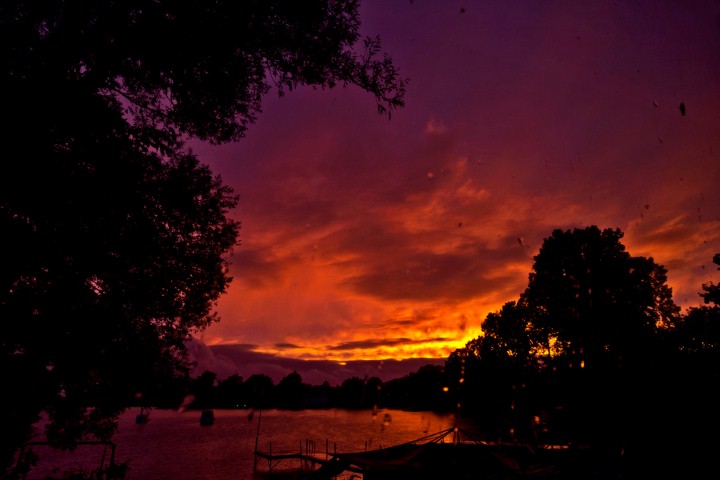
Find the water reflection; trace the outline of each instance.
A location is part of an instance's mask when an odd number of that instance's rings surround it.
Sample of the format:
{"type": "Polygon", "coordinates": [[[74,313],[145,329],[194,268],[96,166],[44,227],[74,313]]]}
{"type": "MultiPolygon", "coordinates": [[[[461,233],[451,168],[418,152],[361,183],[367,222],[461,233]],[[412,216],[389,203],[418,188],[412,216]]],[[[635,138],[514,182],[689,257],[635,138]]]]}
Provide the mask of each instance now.
{"type": "MultiPolygon", "coordinates": [[[[429,412],[408,412],[396,410],[382,410],[375,416],[371,410],[353,411],[333,409],[293,411],[269,410],[248,415],[248,410],[214,410],[215,420],[213,425],[201,427],[198,422],[200,411],[185,411],[153,410],[146,424],[135,424],[137,411],[129,411],[121,418],[119,430],[114,440],[117,445],[116,455],[118,462],[129,461],[128,479],[227,479],[248,480],[253,478],[254,454],[256,439],[260,450],[296,452],[304,451],[310,441],[316,453],[349,452],[380,448],[416,439],[430,432],[439,431],[453,426],[455,420],[453,414],[437,414],[429,412]]],[[[40,465],[28,475],[27,480],[42,479],[58,466],[83,465],[96,466],[98,453],[79,450],[72,455],[50,451],[39,452],[41,457],[40,465]]]]}

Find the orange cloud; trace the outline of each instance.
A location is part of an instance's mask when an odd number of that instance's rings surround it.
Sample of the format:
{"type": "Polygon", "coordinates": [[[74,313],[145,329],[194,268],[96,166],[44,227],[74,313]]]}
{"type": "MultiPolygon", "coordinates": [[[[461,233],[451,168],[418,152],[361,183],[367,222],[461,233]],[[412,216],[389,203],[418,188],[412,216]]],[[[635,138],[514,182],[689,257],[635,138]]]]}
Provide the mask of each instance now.
{"type": "Polygon", "coordinates": [[[300,90],[281,99],[267,99],[261,120],[238,145],[215,148],[201,144],[194,148],[241,195],[236,217],[243,222],[242,243],[232,258],[233,285],[217,306],[223,320],[204,332],[206,343],[256,344],[256,351],[299,358],[344,360],[432,356],[440,359],[479,334],[483,318],[522,293],[541,242],[555,230],[592,225],[623,230],[629,253],[652,257],[667,268],[676,302],[686,307],[697,303],[701,283],[719,280],[711,259],[720,249],[720,92],[720,61],[711,11],[683,9],[671,1],[650,12],[636,12],[633,5],[599,9],[589,6],[534,8],[499,2],[492,8],[469,9],[462,17],[437,5],[398,6],[371,2],[364,5],[364,27],[382,35],[395,60],[411,79],[406,108],[394,113],[391,121],[372,112],[371,99],[356,89],[320,91],[300,90]],[[684,117],[676,109],[681,100],[688,106],[684,117]]]}

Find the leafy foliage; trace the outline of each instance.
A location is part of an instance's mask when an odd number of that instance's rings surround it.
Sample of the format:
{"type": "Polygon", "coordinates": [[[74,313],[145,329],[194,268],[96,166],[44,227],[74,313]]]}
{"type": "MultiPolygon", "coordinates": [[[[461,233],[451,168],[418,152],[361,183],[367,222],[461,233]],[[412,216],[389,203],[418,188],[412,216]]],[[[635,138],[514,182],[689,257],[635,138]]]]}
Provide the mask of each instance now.
{"type": "MultiPolygon", "coordinates": [[[[705,292],[700,294],[704,299],[705,303],[713,303],[717,306],[720,306],[720,285],[716,285],[711,282],[709,284],[705,284],[701,287],[705,292]]],[[[720,270],[720,253],[716,253],[713,258],[713,263],[718,265],[718,270],[720,270]]]]}
{"type": "MultiPolygon", "coordinates": [[[[715,406],[720,398],[720,382],[718,329],[720,318],[717,305],[690,309],[683,315],[674,303],[664,269],[650,258],[629,256],[621,242],[622,231],[592,227],[567,231],[556,230],[544,242],[536,258],[526,289],[516,302],[509,302],[498,312],[489,314],[483,324],[483,334],[451,354],[446,363],[446,373],[464,413],[470,413],[487,434],[535,442],[579,442],[589,444],[604,457],[604,464],[625,463],[614,472],[641,477],[650,473],[682,475],[706,469],[711,449],[700,440],[702,428],[718,428],[720,419],[715,406]]],[[[718,287],[708,284],[701,295],[710,303],[718,287]]]]}
{"type": "Polygon", "coordinates": [[[673,302],[671,289],[666,285],[666,270],[649,258],[629,256],[621,242],[622,231],[607,229],[601,231],[596,226],[570,231],[556,230],[545,240],[535,261],[527,288],[522,296],[523,301],[543,311],[534,327],[546,337],[554,338],[557,352],[577,367],[582,363],[590,367],[596,362],[618,366],[625,362],[639,361],[637,345],[654,337],[659,329],[673,325],[680,310],[673,302]]]}
{"type": "Polygon", "coordinates": [[[122,104],[138,129],[136,133],[158,147],[182,133],[218,143],[239,139],[260,112],[262,96],[274,85],[280,94],[302,85],[314,85],[322,88],[354,84],[375,95],[380,112],[388,112],[403,105],[406,84],[389,57],[381,52],[379,38],[366,38],[359,49],[358,1],[316,0],[301,2],[279,0],[251,2],[228,0],[209,2],[196,0],[178,1],[133,0],[120,2],[102,1],[88,5],[64,2],[31,2],[16,0],[3,3],[0,12],[4,66],[7,78],[15,87],[27,86],[29,92],[50,88],[55,91],[59,83],[73,84],[122,104]],[[160,125],[167,137],[161,140],[153,134],[160,125]]]}
{"type": "Polygon", "coordinates": [[[189,136],[217,143],[240,139],[261,110],[261,98],[274,86],[281,94],[303,84],[317,86],[356,85],[374,95],[382,112],[402,106],[405,84],[390,59],[381,52],[378,38],[359,46],[357,1],[166,1],[146,0],[79,2],[10,0],[0,3],[0,100],[5,127],[0,137],[4,161],[0,184],[0,316],[3,322],[0,340],[0,370],[6,392],[0,401],[0,471],[4,471],[41,411],[49,412],[48,435],[56,444],[70,447],[83,436],[110,437],[119,411],[154,384],[182,374],[184,345],[188,335],[215,322],[214,304],[230,283],[226,255],[236,243],[240,224],[228,216],[238,198],[182,145],[189,136]]]}

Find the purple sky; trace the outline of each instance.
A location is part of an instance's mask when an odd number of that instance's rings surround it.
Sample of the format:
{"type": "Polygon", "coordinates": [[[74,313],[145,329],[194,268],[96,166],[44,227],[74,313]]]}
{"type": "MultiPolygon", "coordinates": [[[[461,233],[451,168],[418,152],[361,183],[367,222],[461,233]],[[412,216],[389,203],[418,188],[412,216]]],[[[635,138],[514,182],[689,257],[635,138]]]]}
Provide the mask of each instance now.
{"type": "Polygon", "coordinates": [[[621,228],[629,254],[650,256],[667,268],[676,303],[684,307],[700,304],[701,283],[720,279],[711,257],[720,250],[720,5],[715,1],[481,1],[364,1],[361,8],[364,35],[381,35],[384,47],[409,82],[405,107],[388,118],[377,114],[372,96],[353,87],[328,90],[299,89],[280,99],[272,92],[265,98],[262,115],[240,143],[218,147],[194,144],[192,149],[241,195],[235,217],[242,221],[242,243],[232,255],[233,285],[217,306],[222,319],[201,337],[206,344],[239,344],[256,352],[296,358],[346,360],[445,356],[479,334],[484,316],[521,294],[541,242],[555,229],[580,227],[621,228]]]}

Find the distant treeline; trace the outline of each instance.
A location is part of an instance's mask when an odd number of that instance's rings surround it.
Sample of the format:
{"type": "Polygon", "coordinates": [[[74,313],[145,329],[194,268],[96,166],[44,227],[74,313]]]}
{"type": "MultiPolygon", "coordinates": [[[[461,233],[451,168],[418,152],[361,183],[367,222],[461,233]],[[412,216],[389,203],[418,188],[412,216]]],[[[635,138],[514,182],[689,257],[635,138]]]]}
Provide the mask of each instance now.
{"type": "Polygon", "coordinates": [[[196,378],[179,378],[169,379],[153,391],[147,393],[140,401],[140,405],[175,409],[182,405],[191,409],[217,408],[222,409],[265,409],[270,408],[289,409],[338,408],[356,409],[389,408],[416,410],[451,411],[456,403],[449,393],[448,383],[442,366],[428,365],[406,376],[386,382],[377,377],[364,378],[354,377],[348,378],[338,385],[331,385],[327,382],[317,386],[303,383],[301,375],[296,372],[290,373],[276,384],[268,375],[256,374],[245,379],[237,374],[219,381],[216,374],[208,371],[196,378]]]}

